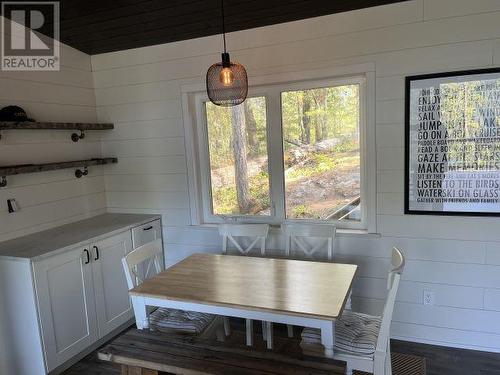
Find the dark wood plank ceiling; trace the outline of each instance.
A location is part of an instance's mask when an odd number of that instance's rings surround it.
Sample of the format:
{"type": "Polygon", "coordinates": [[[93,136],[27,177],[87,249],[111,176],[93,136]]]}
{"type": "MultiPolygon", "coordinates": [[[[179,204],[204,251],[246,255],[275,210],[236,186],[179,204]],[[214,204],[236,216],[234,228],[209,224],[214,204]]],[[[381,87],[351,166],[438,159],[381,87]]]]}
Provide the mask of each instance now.
{"type": "MultiPolygon", "coordinates": [[[[95,54],[165,43],[218,34],[221,32],[221,0],[65,0],[60,2],[61,10],[61,41],[86,53],[95,54]]],[[[225,0],[226,31],[235,31],[347,11],[409,0],[225,0]]]]}

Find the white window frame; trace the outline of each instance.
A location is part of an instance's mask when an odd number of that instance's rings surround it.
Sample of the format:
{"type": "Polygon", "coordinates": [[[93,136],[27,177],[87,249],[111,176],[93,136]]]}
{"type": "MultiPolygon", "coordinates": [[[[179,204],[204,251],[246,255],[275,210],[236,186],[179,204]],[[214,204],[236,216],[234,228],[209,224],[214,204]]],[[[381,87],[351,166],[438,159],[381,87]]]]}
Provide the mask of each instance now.
{"type": "MultiPolygon", "coordinates": [[[[200,204],[203,223],[206,224],[223,223],[228,221],[277,223],[277,220],[273,220],[276,213],[276,209],[273,204],[273,198],[271,195],[271,216],[263,215],[217,215],[213,214],[213,206],[209,151],[208,130],[208,125],[206,119],[206,115],[205,104],[209,99],[206,93],[195,93],[195,99],[198,147],[199,158],[198,162],[201,191],[200,190],[201,200],[200,204]]],[[[266,124],[269,124],[269,108],[267,92],[262,90],[262,88],[249,88],[248,98],[255,97],[266,97],[266,124]]],[[[270,155],[271,150],[270,143],[270,127],[266,125],[267,131],[267,151],[270,162],[270,155]]],[[[272,196],[272,180],[270,177],[269,186],[269,192],[272,196]]],[[[269,164],[269,175],[271,176],[271,167],[269,164]]]]}
{"type": "Polygon", "coordinates": [[[204,87],[200,85],[182,86],[183,110],[185,128],[192,225],[211,225],[227,221],[244,222],[263,222],[273,224],[284,224],[292,222],[322,223],[329,222],[340,228],[376,232],[376,198],[375,127],[374,108],[375,84],[374,66],[369,63],[361,66],[326,70],[338,74],[321,75],[325,70],[283,74],[272,77],[268,76],[251,79],[256,84],[249,88],[249,97],[262,96],[266,97],[267,142],[270,180],[271,216],[232,215],[228,216],[212,214],[212,204],[206,116],[204,103],[208,100],[204,87]],[[304,90],[325,87],[334,87],[351,84],[359,84],[360,167],[361,181],[360,187],[362,218],[360,222],[348,221],[330,221],[310,219],[285,219],[284,177],[283,172],[283,152],[281,106],[281,93],[287,91],[304,90]],[[283,186],[276,190],[273,186],[283,186]]]}

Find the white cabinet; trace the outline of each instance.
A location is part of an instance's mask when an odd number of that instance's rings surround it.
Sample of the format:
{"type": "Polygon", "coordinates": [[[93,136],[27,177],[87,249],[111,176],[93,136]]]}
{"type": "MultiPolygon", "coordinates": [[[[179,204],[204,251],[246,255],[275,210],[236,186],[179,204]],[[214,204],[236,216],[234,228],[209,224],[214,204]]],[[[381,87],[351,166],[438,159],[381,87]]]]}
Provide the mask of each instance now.
{"type": "Polygon", "coordinates": [[[133,322],[133,313],[121,259],[136,247],[161,237],[161,223],[158,215],[145,215],[109,213],[0,243],[0,374],[31,375],[44,375],[53,371],[58,373],[76,361],[83,352],[97,348],[105,340],[127,324],[133,322]]]}
{"type": "Polygon", "coordinates": [[[92,245],[92,268],[93,274],[99,336],[102,337],[108,334],[133,317],[133,311],[130,299],[128,295],[128,290],[125,276],[122,266],[122,259],[126,254],[132,250],[132,244],[130,232],[127,232],[98,242],[92,245]]]}
{"type": "Polygon", "coordinates": [[[48,258],[34,264],[36,286],[37,290],[40,320],[47,367],[52,369],[68,360],[92,344],[98,339],[97,319],[95,311],[95,302],[91,260],[89,246],[69,250],[57,256],[48,258]]]}
{"type": "Polygon", "coordinates": [[[59,255],[34,263],[34,269],[37,288],[43,341],[45,346],[47,367],[53,369],[62,364],[133,317],[133,312],[121,260],[132,248],[131,232],[127,231],[103,240],[70,250],[59,255]]]}

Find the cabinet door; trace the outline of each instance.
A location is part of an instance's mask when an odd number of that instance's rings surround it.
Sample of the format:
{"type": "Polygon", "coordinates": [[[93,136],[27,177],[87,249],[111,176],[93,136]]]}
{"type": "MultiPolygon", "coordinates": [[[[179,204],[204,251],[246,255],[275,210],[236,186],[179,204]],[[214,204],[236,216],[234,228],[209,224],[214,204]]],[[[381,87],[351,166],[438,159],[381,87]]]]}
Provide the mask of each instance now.
{"type": "Polygon", "coordinates": [[[52,370],[83,350],[96,341],[98,335],[92,275],[92,266],[89,247],[79,247],[34,263],[34,269],[37,295],[43,342],[46,354],[47,370],[52,370]]]}
{"type": "Polygon", "coordinates": [[[92,244],[92,255],[94,282],[99,333],[99,337],[103,337],[133,317],[133,311],[130,299],[128,293],[128,289],[122,263],[122,259],[132,248],[131,232],[128,231],[92,244]]]}

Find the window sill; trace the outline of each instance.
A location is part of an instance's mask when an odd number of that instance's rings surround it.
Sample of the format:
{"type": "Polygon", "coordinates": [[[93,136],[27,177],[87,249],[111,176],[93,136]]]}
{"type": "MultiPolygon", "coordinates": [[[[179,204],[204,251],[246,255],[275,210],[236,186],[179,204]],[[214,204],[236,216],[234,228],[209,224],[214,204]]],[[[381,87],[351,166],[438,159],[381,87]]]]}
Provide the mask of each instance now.
{"type": "MultiPolygon", "coordinates": [[[[370,233],[366,230],[358,229],[354,229],[338,228],[336,232],[338,237],[347,237],[370,238],[380,238],[382,234],[378,233],[370,233]]],[[[202,229],[211,230],[217,229],[218,224],[199,224],[191,226],[198,229],[202,229]]],[[[271,225],[270,234],[278,235],[284,233],[280,226],[276,225],[271,225]]]]}
{"type": "Polygon", "coordinates": [[[382,234],[378,233],[371,233],[366,230],[354,229],[337,229],[336,234],[340,237],[353,237],[374,238],[380,238],[382,234]]]}

